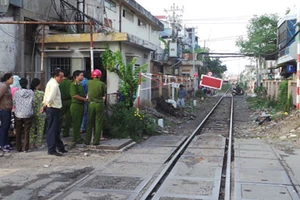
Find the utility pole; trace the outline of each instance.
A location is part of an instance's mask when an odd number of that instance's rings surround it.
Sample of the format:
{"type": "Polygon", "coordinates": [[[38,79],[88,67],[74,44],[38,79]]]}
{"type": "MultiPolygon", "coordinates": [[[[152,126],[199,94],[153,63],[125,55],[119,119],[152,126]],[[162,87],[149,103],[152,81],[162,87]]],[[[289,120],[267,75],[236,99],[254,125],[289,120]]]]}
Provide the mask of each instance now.
{"type": "Polygon", "coordinates": [[[173,3],[169,10],[165,9],[163,10],[168,14],[170,11],[171,13],[172,14],[167,16],[167,20],[170,22],[172,29],[172,42],[176,42],[177,41],[178,31],[180,30],[179,26],[180,28],[181,19],[179,18],[183,16],[182,15],[177,13],[179,12],[183,13],[184,12],[183,8],[184,7],[180,8],[173,3]]]}
{"type": "Polygon", "coordinates": [[[192,28],[192,60],[193,58],[192,62],[193,66],[192,70],[194,78],[193,83],[194,92],[196,93],[196,92],[198,88],[197,77],[199,76],[195,76],[195,71],[196,73],[195,66],[195,28],[192,28]]]}
{"type": "MultiPolygon", "coordinates": [[[[297,42],[297,61],[296,59],[297,63],[297,81],[296,98],[296,109],[299,110],[300,110],[300,34],[298,34],[298,36],[296,40],[297,42]]],[[[297,12],[297,23],[296,21],[297,29],[295,30],[300,30],[300,7],[298,7],[297,12]]]]}
{"type": "Polygon", "coordinates": [[[168,42],[169,48],[169,57],[172,58],[173,58],[173,60],[175,63],[171,66],[172,69],[174,74],[177,74],[176,70],[178,70],[181,60],[181,56],[179,56],[178,51],[179,44],[178,33],[181,29],[181,21],[180,17],[183,16],[177,12],[179,12],[183,13],[183,8],[184,7],[180,8],[173,3],[169,10],[165,9],[164,10],[167,14],[167,20],[170,24],[172,29],[172,40],[168,42]],[[177,62],[177,61],[179,57],[179,62],[177,62]],[[174,58],[176,58],[175,62],[174,60],[174,58]]]}

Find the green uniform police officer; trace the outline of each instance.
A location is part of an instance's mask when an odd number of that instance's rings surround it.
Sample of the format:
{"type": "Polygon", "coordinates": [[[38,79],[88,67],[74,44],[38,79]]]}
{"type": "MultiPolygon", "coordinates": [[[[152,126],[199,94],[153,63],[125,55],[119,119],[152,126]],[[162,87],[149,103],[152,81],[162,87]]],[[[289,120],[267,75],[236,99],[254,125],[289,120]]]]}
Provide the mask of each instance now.
{"type": "Polygon", "coordinates": [[[60,132],[62,128],[63,127],[62,135],[64,137],[68,137],[71,125],[70,106],[71,102],[70,89],[71,82],[68,77],[69,77],[69,72],[67,71],[64,72],[64,77],[62,81],[59,85],[60,90],[61,94],[62,102],[62,107],[60,110],[59,124],[59,128],[60,132]],[[64,126],[63,126],[63,122],[64,122],[64,126]]]}
{"type": "Polygon", "coordinates": [[[73,142],[78,143],[82,143],[80,135],[80,132],[81,124],[84,112],[84,103],[87,102],[87,98],[85,96],[84,89],[80,82],[83,80],[84,76],[83,77],[83,72],[79,70],[77,70],[73,72],[73,81],[70,86],[70,91],[71,101],[70,112],[72,121],[73,131],[73,142]]]}
{"type": "Polygon", "coordinates": [[[91,75],[93,79],[88,81],[88,103],[89,101],[88,110],[88,116],[87,127],[85,144],[89,145],[91,141],[92,133],[94,127],[94,134],[93,145],[98,145],[100,141],[101,133],[103,129],[104,113],[104,100],[106,93],[106,89],[105,85],[100,79],[102,75],[101,71],[97,69],[93,70],[93,71],[91,75]]]}

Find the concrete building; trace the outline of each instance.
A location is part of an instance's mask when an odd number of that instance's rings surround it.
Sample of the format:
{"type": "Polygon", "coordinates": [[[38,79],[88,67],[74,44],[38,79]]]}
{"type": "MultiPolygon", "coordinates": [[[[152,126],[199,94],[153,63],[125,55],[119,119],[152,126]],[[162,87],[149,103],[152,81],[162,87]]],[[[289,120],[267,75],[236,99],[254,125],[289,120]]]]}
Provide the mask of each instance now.
{"type": "Polygon", "coordinates": [[[299,36],[297,37],[293,37],[295,34],[297,30],[297,25],[296,27],[297,19],[297,10],[294,8],[287,14],[282,18],[280,20],[278,23],[278,34],[277,38],[278,42],[279,54],[277,61],[278,66],[282,69],[280,70],[280,75],[286,78],[290,76],[294,73],[296,72],[297,66],[297,44],[299,41],[299,36]]]}
{"type": "MultiPolygon", "coordinates": [[[[123,0],[119,1],[111,0],[86,0],[80,1],[50,0],[43,0],[35,1],[25,0],[17,6],[10,1],[1,1],[1,11],[7,7],[6,12],[2,12],[1,21],[44,21],[89,22],[91,19],[94,23],[92,30],[92,47],[94,68],[102,69],[107,86],[108,94],[115,93],[119,86],[119,80],[117,75],[113,73],[105,71],[101,61],[101,54],[107,44],[112,51],[120,50],[126,63],[130,62],[134,57],[137,58],[136,66],[148,64],[148,72],[150,72],[152,61],[156,59],[154,55],[160,51],[160,45],[158,32],[163,30],[163,24],[148,12],[148,11],[133,0],[123,0]]],[[[9,52],[1,55],[1,71],[14,71],[18,72],[23,76],[39,77],[45,71],[45,81],[49,79],[51,71],[55,68],[59,67],[70,72],[78,69],[81,70],[91,71],[91,42],[90,27],[87,25],[49,25],[45,26],[45,35],[42,39],[43,25],[11,25],[5,24],[0,27],[7,30],[7,34],[4,41],[0,44],[2,49],[8,48],[9,52]],[[11,56],[11,60],[3,59],[11,56]]],[[[151,91],[144,91],[141,95],[141,101],[146,101],[151,98],[151,91]]],[[[150,86],[151,82],[149,79],[142,83],[146,86],[150,86]]]]}
{"type": "Polygon", "coordinates": [[[201,61],[197,60],[197,54],[195,53],[193,54],[193,44],[196,49],[198,46],[198,37],[192,34],[195,32],[195,28],[184,28],[181,26],[180,30],[175,34],[173,29],[172,31],[172,27],[167,20],[166,16],[156,16],[164,25],[164,30],[160,32],[161,41],[161,47],[165,49],[164,53],[163,66],[163,73],[167,75],[185,76],[189,77],[193,79],[194,75],[198,74],[198,70],[203,64],[201,61]],[[193,63],[195,67],[193,70],[193,63]],[[193,36],[195,41],[193,42],[193,36]]]}

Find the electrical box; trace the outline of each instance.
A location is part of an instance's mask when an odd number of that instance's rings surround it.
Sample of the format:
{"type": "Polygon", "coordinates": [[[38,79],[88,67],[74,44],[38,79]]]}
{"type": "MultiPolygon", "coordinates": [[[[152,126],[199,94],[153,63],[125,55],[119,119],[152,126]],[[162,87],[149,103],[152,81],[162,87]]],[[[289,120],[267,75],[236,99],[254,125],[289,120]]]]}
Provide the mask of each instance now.
{"type": "Polygon", "coordinates": [[[177,43],[175,42],[170,42],[169,45],[169,57],[177,57],[177,43]]]}

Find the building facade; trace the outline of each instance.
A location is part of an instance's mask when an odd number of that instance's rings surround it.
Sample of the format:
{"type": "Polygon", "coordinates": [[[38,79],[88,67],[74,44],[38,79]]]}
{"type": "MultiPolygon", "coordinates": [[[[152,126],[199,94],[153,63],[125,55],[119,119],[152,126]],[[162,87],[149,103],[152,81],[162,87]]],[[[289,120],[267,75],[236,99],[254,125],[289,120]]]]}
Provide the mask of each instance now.
{"type": "MultiPolygon", "coordinates": [[[[33,25],[29,24],[23,25],[5,24],[1,25],[2,29],[6,28],[9,30],[6,44],[1,44],[3,48],[11,48],[11,53],[7,53],[0,56],[3,58],[8,57],[8,54],[12,55],[10,62],[2,58],[1,71],[14,71],[19,73],[23,76],[38,77],[44,73],[44,77],[45,81],[49,79],[51,72],[54,68],[59,67],[71,73],[75,70],[84,70],[90,73],[92,69],[102,69],[104,76],[104,80],[107,85],[108,94],[116,92],[119,86],[119,80],[116,74],[106,71],[104,66],[102,66],[101,55],[106,45],[113,51],[120,50],[126,63],[130,62],[134,57],[137,59],[136,66],[147,64],[149,72],[153,55],[160,50],[158,32],[163,30],[163,24],[153,16],[145,9],[133,0],[123,0],[119,1],[109,0],[79,0],[75,1],[55,0],[42,0],[36,1],[24,0],[22,5],[17,8],[10,1],[7,6],[2,3],[1,7],[8,6],[7,11],[1,16],[1,21],[27,21],[50,22],[60,21],[63,22],[86,22],[93,21],[92,29],[89,25],[77,24],[47,24],[33,25]],[[94,58],[92,62],[91,57],[94,58]]],[[[141,94],[141,101],[151,99],[151,90],[145,91],[141,94]]],[[[146,86],[151,84],[150,79],[142,83],[146,86]]]]}
{"type": "Polygon", "coordinates": [[[292,10],[289,14],[285,15],[278,23],[278,35],[277,33],[278,49],[280,50],[278,56],[277,63],[281,70],[280,75],[286,78],[290,76],[294,73],[296,72],[297,66],[297,44],[299,41],[298,37],[294,37],[297,27],[296,25],[297,21],[297,15],[296,10],[292,10]]]}

